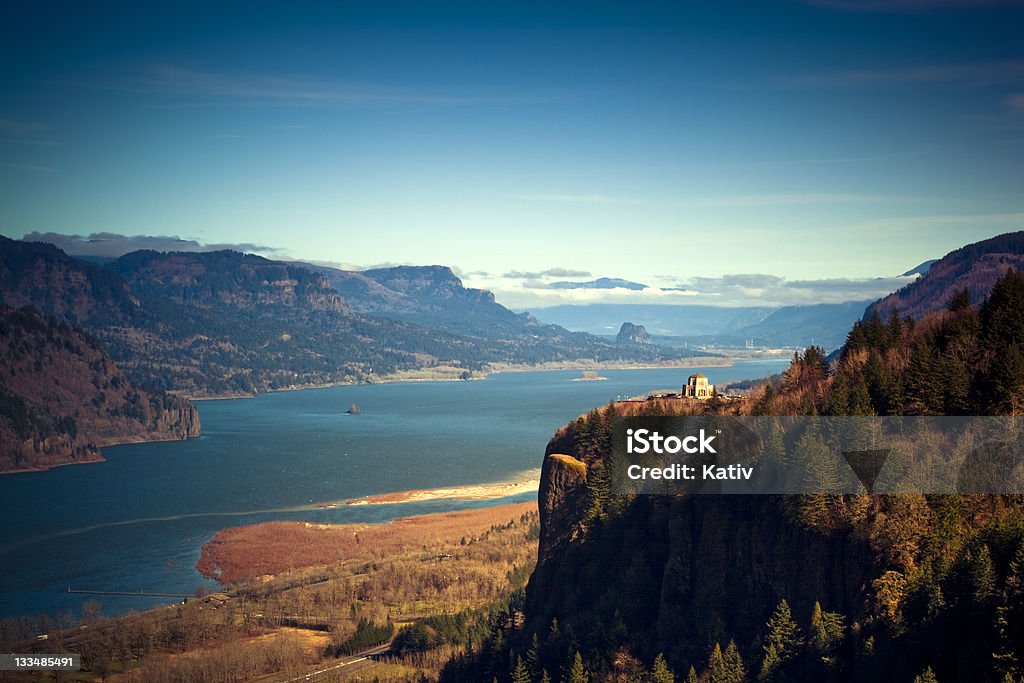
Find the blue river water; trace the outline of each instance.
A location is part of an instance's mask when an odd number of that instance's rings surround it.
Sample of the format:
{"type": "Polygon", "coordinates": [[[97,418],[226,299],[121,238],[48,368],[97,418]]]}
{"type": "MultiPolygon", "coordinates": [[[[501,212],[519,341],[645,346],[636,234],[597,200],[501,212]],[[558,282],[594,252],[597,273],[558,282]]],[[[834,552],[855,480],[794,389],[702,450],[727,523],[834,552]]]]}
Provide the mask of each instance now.
{"type": "MultiPolygon", "coordinates": [[[[480,381],[406,383],[348,386],[268,394],[253,398],[198,402],[203,436],[186,441],[126,445],[103,449],[106,462],[59,468],[45,472],[0,476],[4,521],[0,528],[0,617],[80,610],[82,602],[98,599],[106,616],[151,607],[171,600],[136,596],[89,596],[67,590],[140,591],[191,594],[200,586],[214,587],[194,569],[202,545],[221,528],[276,519],[322,523],[377,522],[401,516],[527,500],[535,493],[489,501],[432,500],[413,503],[316,508],[316,504],[387,492],[524,479],[537,474],[546,443],[560,425],[615,398],[682,386],[692,369],[601,370],[607,381],[573,382],[580,372],[566,371],[501,373],[480,381]],[[359,416],[344,413],[353,402],[362,410],[359,416]]],[[[765,376],[785,369],[788,360],[742,361],[731,367],[699,369],[714,383],[765,376]]]]}

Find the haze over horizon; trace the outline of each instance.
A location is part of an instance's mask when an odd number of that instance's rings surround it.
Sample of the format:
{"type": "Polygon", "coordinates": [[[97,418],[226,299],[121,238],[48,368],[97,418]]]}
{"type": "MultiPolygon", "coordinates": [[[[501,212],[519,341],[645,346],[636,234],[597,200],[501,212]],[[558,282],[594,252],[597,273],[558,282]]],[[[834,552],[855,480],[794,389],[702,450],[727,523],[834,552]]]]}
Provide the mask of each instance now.
{"type": "Polygon", "coordinates": [[[1024,4],[1017,2],[807,0],[766,4],[508,4],[326,3],[257,7],[239,3],[129,6],[106,12],[86,5],[11,7],[0,47],[6,59],[0,98],[0,234],[16,238],[34,234],[71,245],[68,236],[111,235],[105,247],[232,247],[269,256],[363,268],[383,263],[452,265],[468,286],[490,289],[505,306],[527,309],[572,302],[698,303],[774,305],[872,299],[908,282],[898,274],[965,244],[1024,227],[1024,40],[1024,4]],[[649,286],[645,289],[552,289],[553,282],[619,278],[649,286]]]}

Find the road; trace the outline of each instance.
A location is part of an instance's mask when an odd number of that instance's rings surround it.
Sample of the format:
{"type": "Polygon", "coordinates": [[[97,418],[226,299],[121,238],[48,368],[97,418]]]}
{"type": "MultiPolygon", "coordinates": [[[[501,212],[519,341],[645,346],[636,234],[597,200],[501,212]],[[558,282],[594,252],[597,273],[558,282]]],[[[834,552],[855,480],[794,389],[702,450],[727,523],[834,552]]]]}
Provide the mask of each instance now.
{"type": "Polygon", "coordinates": [[[362,668],[373,662],[373,658],[387,652],[390,647],[390,642],[350,656],[342,657],[329,664],[322,664],[310,671],[297,675],[291,674],[289,678],[275,679],[275,683],[297,683],[316,680],[324,675],[344,669],[350,671],[349,667],[362,668]]]}

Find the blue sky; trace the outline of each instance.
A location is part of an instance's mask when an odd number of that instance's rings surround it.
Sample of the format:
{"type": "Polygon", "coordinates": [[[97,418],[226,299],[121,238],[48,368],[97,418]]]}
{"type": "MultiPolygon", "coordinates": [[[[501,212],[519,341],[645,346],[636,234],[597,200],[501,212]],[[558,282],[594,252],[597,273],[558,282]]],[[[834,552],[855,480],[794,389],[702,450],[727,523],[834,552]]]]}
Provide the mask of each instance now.
{"type": "Polygon", "coordinates": [[[215,4],[21,3],[0,28],[0,233],[17,238],[30,233],[108,237],[77,249],[123,250],[138,245],[238,245],[272,256],[366,267],[386,263],[447,264],[470,284],[495,290],[500,301],[518,307],[592,301],[777,304],[871,298],[903,282],[891,277],[963,244],[1024,227],[1024,10],[1021,2],[930,0],[820,0],[803,2],[615,3],[223,3],[215,4]],[[646,291],[549,289],[551,281],[619,277],[651,285],[646,291]]]}

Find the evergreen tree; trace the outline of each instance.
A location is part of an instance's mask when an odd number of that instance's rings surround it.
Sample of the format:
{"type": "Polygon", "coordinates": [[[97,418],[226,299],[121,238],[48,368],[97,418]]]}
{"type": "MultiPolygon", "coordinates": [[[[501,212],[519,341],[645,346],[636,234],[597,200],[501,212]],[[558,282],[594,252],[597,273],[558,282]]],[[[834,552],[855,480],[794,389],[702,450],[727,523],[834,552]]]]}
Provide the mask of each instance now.
{"type": "Polygon", "coordinates": [[[537,633],[533,633],[531,645],[526,654],[525,662],[531,678],[538,678],[541,669],[540,658],[540,645],[537,633]]]}
{"type": "Polygon", "coordinates": [[[850,415],[850,395],[849,384],[845,372],[839,371],[836,375],[829,389],[829,391],[822,409],[823,415],[836,416],[850,415]]]}
{"type": "Polygon", "coordinates": [[[724,679],[726,683],[744,683],[746,680],[746,671],[740,654],[734,641],[730,640],[723,656],[725,672],[726,677],[724,679]]]}
{"type": "Polygon", "coordinates": [[[850,332],[848,333],[842,354],[844,360],[850,355],[867,347],[867,338],[861,321],[856,321],[853,325],[850,332]]]}
{"type": "Polygon", "coordinates": [[[905,330],[904,325],[895,309],[891,311],[886,327],[886,349],[898,348],[902,345],[905,330]]]}
{"type": "Polygon", "coordinates": [[[778,680],[779,668],[796,655],[802,644],[799,628],[793,619],[791,611],[787,601],[782,599],[767,623],[768,634],[764,642],[765,656],[758,678],[759,681],[771,681],[778,680]]]}
{"type": "Polygon", "coordinates": [[[709,683],[729,683],[729,679],[723,654],[719,643],[716,642],[710,654],[708,663],[709,677],[709,683]]]}
{"type": "Polygon", "coordinates": [[[909,365],[906,371],[905,394],[905,406],[909,414],[929,415],[940,414],[944,406],[940,367],[937,353],[931,340],[922,337],[917,340],[912,351],[909,365]]]}
{"type": "Polygon", "coordinates": [[[864,333],[867,344],[870,348],[877,349],[884,349],[887,339],[887,331],[877,312],[873,312],[871,316],[864,322],[864,333]]]}
{"type": "Polygon", "coordinates": [[[914,683],[937,683],[937,679],[931,667],[927,667],[922,673],[915,677],[914,683]]]}
{"type": "Polygon", "coordinates": [[[585,667],[582,657],[578,649],[574,656],[566,676],[563,678],[569,683],[589,683],[589,674],[585,667]]]}
{"type": "Polygon", "coordinates": [[[516,658],[516,664],[511,674],[512,683],[531,683],[531,676],[523,659],[521,656],[516,658]]]}
{"type": "Polygon", "coordinates": [[[997,353],[1014,341],[1024,338],[1024,274],[1016,270],[1010,270],[1001,279],[996,282],[981,310],[982,338],[987,349],[997,353]]]}
{"type": "Polygon", "coordinates": [[[545,668],[542,672],[541,679],[540,678],[541,683],[551,683],[551,680],[549,675],[546,669],[545,668]]]}
{"type": "Polygon", "coordinates": [[[996,578],[988,545],[983,545],[981,549],[975,556],[969,567],[969,573],[972,599],[976,603],[983,604],[988,602],[995,596],[996,578]]]}
{"type": "Polygon", "coordinates": [[[835,650],[841,641],[845,631],[845,626],[843,616],[837,613],[825,612],[821,609],[820,603],[816,601],[812,610],[809,632],[809,643],[815,653],[827,665],[832,663],[832,657],[835,650]]]}
{"type": "Polygon", "coordinates": [[[691,665],[687,674],[686,683],[699,683],[699,678],[695,669],[694,666],[691,665]]]}
{"type": "Polygon", "coordinates": [[[998,414],[1021,414],[1024,403],[1024,347],[1019,343],[1012,343],[996,358],[991,374],[992,394],[990,398],[990,412],[998,414]]]}
{"type": "Polygon", "coordinates": [[[946,303],[947,310],[951,312],[959,312],[970,308],[972,304],[969,292],[966,288],[963,288],[954,293],[946,303]]]}
{"type": "Polygon", "coordinates": [[[656,657],[653,663],[651,673],[651,681],[654,683],[674,683],[674,674],[667,665],[662,654],[660,652],[656,657]]]}
{"type": "Polygon", "coordinates": [[[782,662],[775,644],[769,644],[765,649],[765,655],[757,679],[758,681],[763,682],[781,680],[779,672],[782,662]]]}
{"type": "Polygon", "coordinates": [[[849,405],[850,415],[874,415],[875,413],[871,395],[864,377],[860,376],[853,384],[850,392],[849,405]]]}

